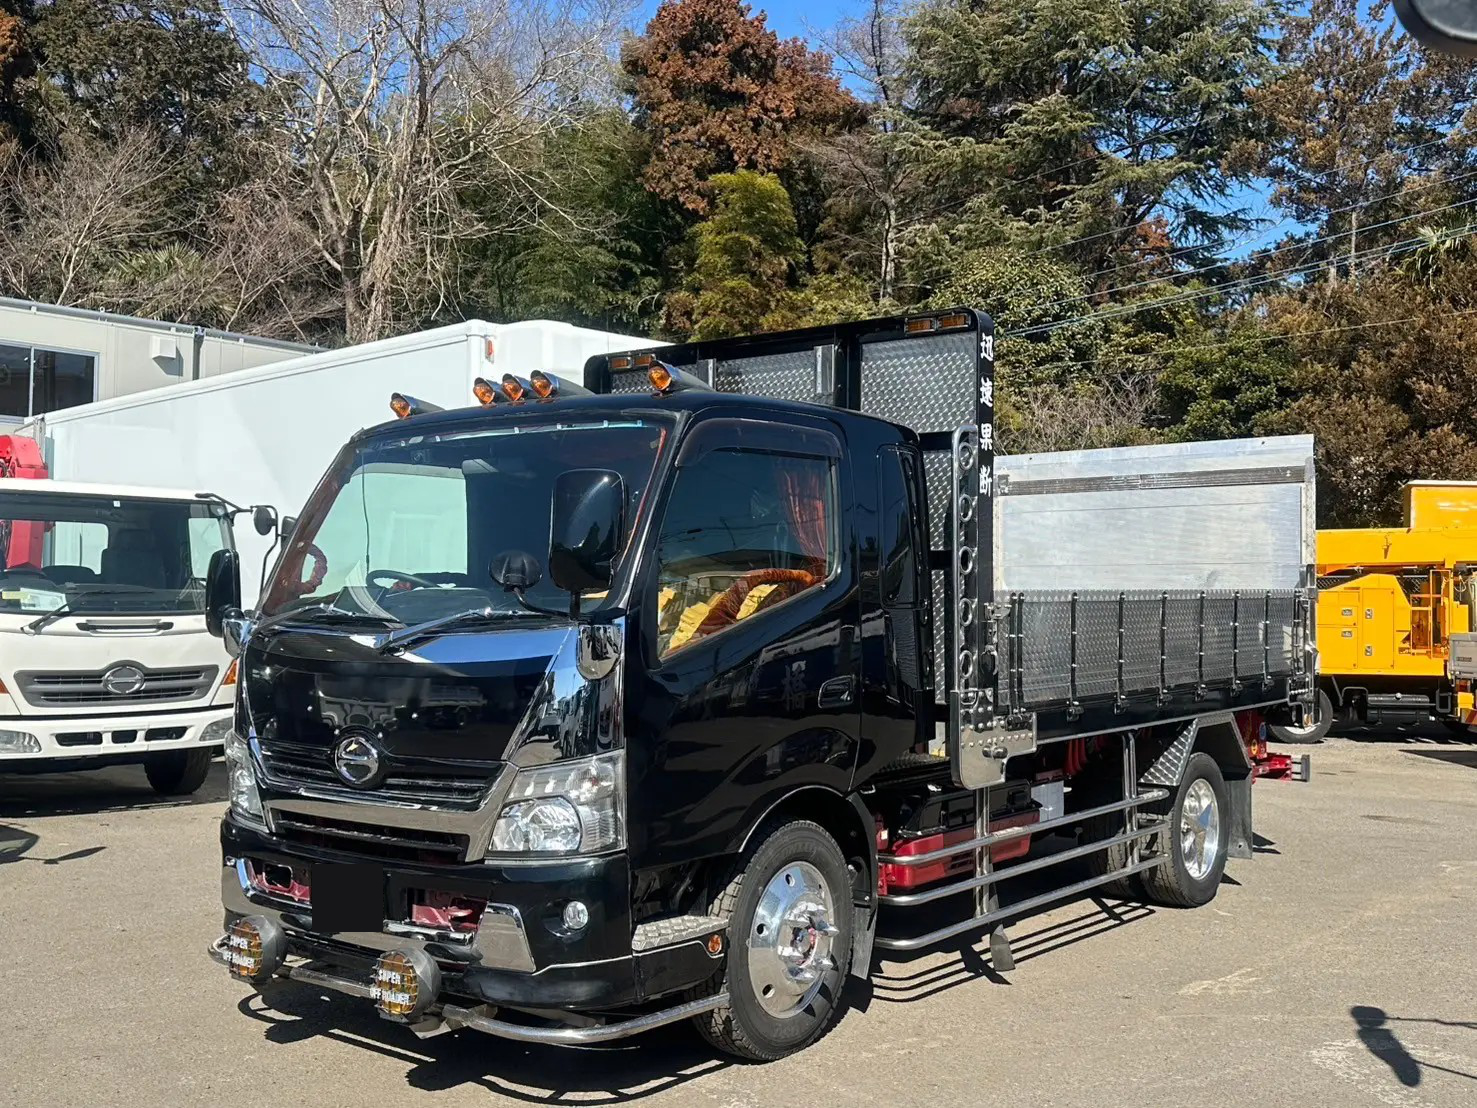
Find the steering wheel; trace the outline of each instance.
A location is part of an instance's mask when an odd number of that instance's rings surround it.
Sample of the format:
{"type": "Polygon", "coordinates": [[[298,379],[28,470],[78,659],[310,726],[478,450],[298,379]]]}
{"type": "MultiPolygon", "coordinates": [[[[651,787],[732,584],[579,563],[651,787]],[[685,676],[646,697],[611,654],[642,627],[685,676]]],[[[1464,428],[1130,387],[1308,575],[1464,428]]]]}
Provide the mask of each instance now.
{"type": "Polygon", "coordinates": [[[400,591],[407,588],[439,588],[438,584],[423,577],[401,571],[389,569],[371,570],[366,577],[367,584],[389,591],[400,591]],[[389,579],[390,583],[383,583],[380,578],[389,579]]]}
{"type": "Polygon", "coordinates": [[[748,572],[732,584],[712,606],[700,625],[699,632],[706,635],[733,623],[746,597],[756,587],[767,584],[781,584],[798,585],[801,589],[808,588],[819,580],[816,574],[806,570],[784,569],[762,569],[748,572]]]}

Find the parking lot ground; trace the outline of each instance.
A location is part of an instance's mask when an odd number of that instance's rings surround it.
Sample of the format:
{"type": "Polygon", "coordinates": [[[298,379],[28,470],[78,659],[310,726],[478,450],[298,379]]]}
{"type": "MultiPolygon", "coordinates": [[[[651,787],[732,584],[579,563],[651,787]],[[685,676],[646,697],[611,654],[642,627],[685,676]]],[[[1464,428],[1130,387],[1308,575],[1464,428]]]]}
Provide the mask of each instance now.
{"type": "Polygon", "coordinates": [[[20,1106],[356,1105],[620,1104],[748,1106],[884,1105],[1238,1105],[1420,1108],[1477,1104],[1477,745],[1433,741],[1435,734],[1334,739],[1314,750],[1314,782],[1256,785],[1257,858],[1233,863],[1219,897],[1206,909],[1178,911],[1083,899],[1011,926],[1019,967],[1007,976],[991,970],[985,944],[878,964],[870,988],[852,988],[846,1017],[825,1040],[800,1055],[769,1066],[739,1066],[713,1056],[686,1027],[669,1028],[608,1048],[575,1052],[511,1044],[466,1031],[423,1040],[378,1019],[364,1002],[295,987],[269,1008],[204,956],[220,925],[216,823],[224,801],[222,768],[189,804],[157,801],[136,769],[46,778],[0,777],[0,1104],[20,1106]]]}

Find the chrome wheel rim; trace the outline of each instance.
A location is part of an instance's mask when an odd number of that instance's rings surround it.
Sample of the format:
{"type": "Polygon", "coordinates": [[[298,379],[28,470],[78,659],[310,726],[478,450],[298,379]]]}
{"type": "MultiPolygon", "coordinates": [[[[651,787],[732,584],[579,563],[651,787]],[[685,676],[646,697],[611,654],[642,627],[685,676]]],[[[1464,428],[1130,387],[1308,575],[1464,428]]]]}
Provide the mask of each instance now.
{"type": "Polygon", "coordinates": [[[1220,848],[1220,825],[1218,805],[1214,791],[1208,781],[1200,777],[1192,783],[1186,793],[1180,811],[1180,848],[1186,871],[1192,879],[1202,880],[1213,870],[1220,848]]]}
{"type": "Polygon", "coordinates": [[[826,972],[837,967],[831,951],[837,932],[833,922],[834,904],[831,892],[818,869],[809,863],[796,860],[785,865],[765,884],[748,931],[747,943],[749,979],[757,1000],[767,1013],[778,1018],[788,1018],[808,1008],[823,985],[826,972]]]}

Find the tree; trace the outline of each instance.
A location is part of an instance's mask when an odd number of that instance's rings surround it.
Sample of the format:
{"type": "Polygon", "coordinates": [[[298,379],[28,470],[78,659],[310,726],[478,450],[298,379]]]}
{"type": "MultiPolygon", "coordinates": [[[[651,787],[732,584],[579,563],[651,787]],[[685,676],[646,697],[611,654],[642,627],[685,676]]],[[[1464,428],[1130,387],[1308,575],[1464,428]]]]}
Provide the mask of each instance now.
{"type": "Polygon", "coordinates": [[[1283,18],[1277,42],[1280,75],[1252,94],[1253,103],[1270,120],[1272,132],[1258,148],[1260,166],[1274,184],[1272,201],[1307,230],[1277,252],[1278,267],[1342,257],[1346,270],[1373,246],[1413,237],[1412,215],[1444,206],[1458,197],[1449,187],[1434,188],[1430,179],[1408,188],[1414,179],[1442,168],[1466,168],[1464,117],[1474,103],[1474,80],[1469,63],[1428,55],[1393,25],[1386,0],[1368,6],[1361,0],[1316,0],[1283,18]]]}
{"type": "Polygon", "coordinates": [[[0,285],[9,295],[67,305],[98,306],[92,298],[114,266],[164,226],[157,203],[158,187],[174,167],[151,136],[137,133],[110,145],[85,137],[66,137],[60,159],[42,161],[39,157],[12,154],[0,168],[0,285]]]}
{"type": "Polygon", "coordinates": [[[918,145],[927,140],[914,123],[905,73],[906,53],[898,0],[871,0],[862,17],[840,21],[828,43],[841,73],[865,95],[866,113],[856,124],[806,142],[804,150],[823,170],[829,191],[824,250],[838,266],[852,272],[870,272],[878,305],[891,303],[899,294],[899,269],[906,236],[929,212],[918,145]]]}
{"type": "Polygon", "coordinates": [[[773,174],[789,166],[793,155],[792,139],[797,135],[835,125],[854,105],[831,72],[829,57],[808,50],[800,40],[781,41],[742,0],[665,0],[641,36],[626,43],[621,64],[631,81],[637,124],[651,136],[654,150],[642,176],[650,190],[698,215],[709,212],[712,177],[738,168],[773,174]]]}
{"type": "MultiPolygon", "coordinates": [[[[612,107],[551,135],[538,154],[549,182],[552,218],[537,218],[529,226],[480,238],[470,246],[459,263],[464,272],[457,312],[503,320],[550,317],[607,329],[649,333],[658,325],[661,295],[666,289],[663,260],[668,250],[681,242],[686,230],[671,207],[643,188],[640,175],[649,152],[648,142],[623,112],[612,107]],[[572,222],[556,218],[559,212],[574,213],[572,222]]],[[[495,179],[488,185],[476,184],[463,198],[474,213],[501,204],[502,198],[488,193],[501,184],[495,179]]]]}
{"type": "Polygon", "coordinates": [[[28,106],[22,103],[21,82],[34,74],[35,64],[27,28],[30,16],[30,0],[0,0],[0,149],[9,144],[30,145],[31,125],[28,106]]]}
{"type": "Polygon", "coordinates": [[[252,118],[259,87],[250,79],[250,60],[229,27],[216,0],[149,0],[145,3],[98,0],[38,0],[34,32],[45,81],[64,97],[64,106],[53,96],[51,104],[71,124],[107,140],[144,128],[156,133],[163,145],[194,151],[208,165],[215,165],[252,118]]]}
{"type": "Polygon", "coordinates": [[[1370,268],[1357,284],[1321,285],[1302,296],[1285,296],[1267,305],[1269,323],[1284,335],[1298,370],[1293,381],[1299,394],[1276,425],[1280,430],[1313,432],[1318,448],[1320,521],[1326,525],[1367,526],[1399,519],[1401,485],[1414,479],[1469,479],[1477,469],[1477,436],[1472,433],[1471,412],[1477,408],[1477,383],[1469,369],[1477,355],[1477,331],[1471,323],[1477,312],[1477,263],[1453,253],[1434,271],[1418,277],[1395,263],[1370,268]]]}
{"type": "Polygon", "coordinates": [[[457,262],[479,237],[549,223],[577,227],[580,213],[562,210],[537,155],[548,135],[582,122],[584,94],[603,80],[613,13],[601,6],[547,1],[512,7],[486,0],[242,0],[237,23],[275,97],[271,121],[279,133],[274,174],[299,181],[309,197],[313,243],[334,275],[342,305],[342,331],[351,343],[379,338],[434,316],[457,298],[457,262]],[[478,186],[490,202],[473,211],[464,200],[478,186]]]}
{"type": "Polygon", "coordinates": [[[713,215],[693,227],[690,233],[694,256],[690,291],[675,298],[670,310],[673,328],[689,331],[692,339],[715,338],[761,330],[775,309],[783,307],[792,271],[804,261],[804,248],[796,232],[796,222],[787,192],[776,176],[743,170],[713,177],[713,215]]]}
{"type": "Polygon", "coordinates": [[[1250,169],[1232,157],[1239,145],[1258,134],[1259,123],[1247,92],[1270,73],[1267,45],[1269,8],[1265,0],[1025,0],[1009,4],[980,4],[969,0],[929,0],[905,23],[920,121],[949,141],[931,156],[948,187],[940,198],[944,223],[984,241],[1063,244],[1065,253],[1092,274],[1140,248],[1144,226],[1161,219],[1172,242],[1211,247],[1219,237],[1248,226],[1246,213],[1227,207],[1223,199],[1249,178],[1250,169]]]}

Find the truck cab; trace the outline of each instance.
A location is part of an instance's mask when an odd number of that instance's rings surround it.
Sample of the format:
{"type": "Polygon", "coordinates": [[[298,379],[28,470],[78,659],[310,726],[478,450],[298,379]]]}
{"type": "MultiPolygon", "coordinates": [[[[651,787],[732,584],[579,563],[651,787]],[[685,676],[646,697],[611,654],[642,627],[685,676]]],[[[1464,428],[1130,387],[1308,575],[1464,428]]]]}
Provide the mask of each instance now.
{"type": "Polygon", "coordinates": [[[205,579],[212,560],[234,549],[229,507],[215,498],[175,490],[17,478],[0,478],[0,772],[49,772],[141,763],[154,790],[170,796],[198,790],[229,732],[236,664],[205,628],[205,579]]]}
{"type": "Polygon", "coordinates": [[[970,931],[991,933],[999,967],[1010,960],[996,885],[1016,875],[1084,859],[1092,876],[1065,878],[1055,896],[1104,887],[1186,905],[1211,899],[1228,856],[1250,857],[1250,786],[1262,712],[1297,711],[1310,691],[1309,548],[1300,529],[1311,487],[1310,439],[1069,460],[1066,472],[1028,461],[1010,489],[1033,513],[1000,513],[992,433],[991,321],[965,309],[919,319],[894,319],[596,358],[585,370],[592,395],[542,373],[476,383],[481,407],[439,412],[397,394],[397,420],[361,433],[344,447],[307,504],[253,618],[231,608],[232,582],[213,576],[207,608],[241,661],[220,878],[227,925],[210,956],[265,994],[297,981],[363,998],[419,1034],[459,1026],[525,1042],[591,1044],[690,1018],[717,1048],[752,1061],[778,1058],[811,1043],[837,1018],[847,977],[868,975],[874,944],[906,952],[970,931]],[[1206,525],[1236,536],[1254,511],[1266,539],[1207,568],[1190,562],[1209,537],[1175,542],[1197,488],[1206,525]],[[1089,581],[1126,563],[1139,575],[1114,594],[1011,591],[1007,572],[1089,581]],[[1063,831],[1080,845],[1029,858],[1031,845],[1063,831]],[[1103,511],[1120,511],[1129,530],[1098,534],[1103,511]],[[910,910],[928,902],[950,909],[940,927],[910,910]]]}

